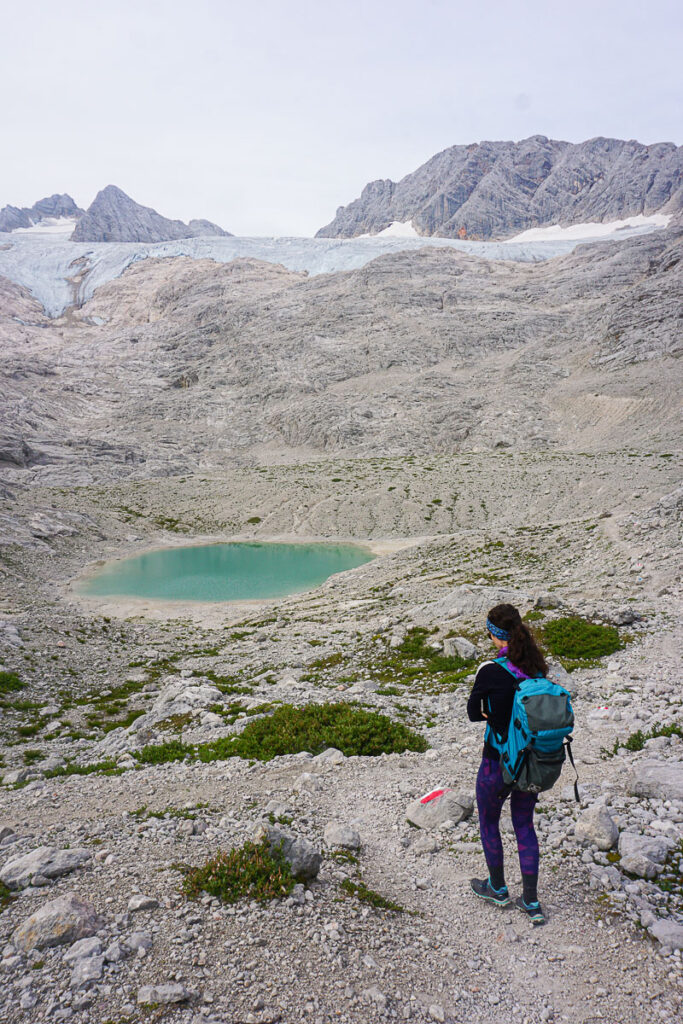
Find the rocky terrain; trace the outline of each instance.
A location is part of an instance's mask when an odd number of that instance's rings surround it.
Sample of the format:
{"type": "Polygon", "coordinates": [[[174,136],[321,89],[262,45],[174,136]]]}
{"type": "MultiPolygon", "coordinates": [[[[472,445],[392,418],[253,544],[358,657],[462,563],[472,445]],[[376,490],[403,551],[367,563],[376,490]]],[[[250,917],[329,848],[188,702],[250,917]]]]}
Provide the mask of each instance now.
{"type": "Polygon", "coordinates": [[[598,137],[575,145],[538,135],[518,142],[485,142],[453,146],[439,153],[397,183],[385,178],[368,183],[359,198],[337,210],[334,220],[317,232],[318,236],[351,238],[365,233],[377,233],[395,222],[411,222],[418,234],[477,239],[507,238],[535,226],[614,221],[632,214],[663,212],[680,213],[683,197],[681,181],[682,149],[669,142],[647,146],[636,142],[598,137]]]}
{"type": "Polygon", "coordinates": [[[37,201],[31,208],[20,208],[8,205],[0,209],[0,232],[11,232],[19,228],[27,229],[39,224],[44,221],[65,218],[77,218],[83,215],[84,211],[77,206],[72,198],[66,194],[55,194],[37,201]]]}
{"type": "Polygon", "coordinates": [[[207,220],[195,219],[186,224],[179,220],[172,220],[162,216],[153,209],[138,204],[116,186],[108,185],[98,193],[88,209],[79,217],[71,237],[73,241],[102,242],[155,242],[207,235],[228,236],[228,232],[207,220]]]}
{"type": "Polygon", "coordinates": [[[82,306],[50,321],[22,288],[5,282],[2,322],[5,399],[0,415],[1,459],[7,466],[5,480],[78,484],[127,476],[165,475],[219,467],[243,458],[307,457],[313,452],[377,456],[497,448],[613,451],[622,447],[625,427],[634,447],[668,449],[679,432],[677,354],[680,350],[681,231],[672,229],[629,240],[580,247],[568,256],[534,265],[480,260],[451,249],[433,248],[382,256],[357,271],[309,277],[274,265],[246,259],[226,264],[190,259],[139,260],[82,306]]]}
{"type": "MultiPolygon", "coordinates": [[[[194,1024],[411,1021],[486,1024],[678,1022],[683,1005],[683,805],[680,530],[683,501],[679,455],[680,231],[588,246],[539,264],[490,261],[446,247],[386,254],[361,268],[314,277],[256,260],[149,259],[135,262],[86,301],[52,320],[25,287],[0,280],[3,393],[0,462],[0,936],[0,1017],[10,1023],[130,1024],[152,1020],[194,1024]],[[551,673],[573,693],[581,803],[574,803],[571,768],[537,807],[545,928],[535,929],[518,912],[481,905],[469,892],[469,878],[485,874],[472,798],[483,733],[464,711],[477,662],[489,656],[482,618],[497,600],[514,600],[540,635],[559,618],[575,616],[615,630],[614,653],[590,659],[553,658],[551,673]],[[78,580],[104,561],[163,546],[247,538],[360,540],[371,544],[378,557],[304,595],[239,605],[176,604],[81,595],[78,580]],[[288,705],[322,707],[335,702],[377,712],[423,736],[428,749],[366,757],[313,748],[263,762],[227,755],[221,745],[288,705]],[[189,899],[182,887],[189,867],[261,836],[284,847],[301,880],[289,894],[268,902],[189,899]],[[444,783],[453,791],[432,821],[417,820],[416,798],[444,783]],[[179,759],[153,764],[145,750],[172,749],[179,759]],[[200,748],[223,754],[201,761],[200,748]]],[[[514,839],[506,812],[504,830],[509,885],[520,890],[514,839]]]]}

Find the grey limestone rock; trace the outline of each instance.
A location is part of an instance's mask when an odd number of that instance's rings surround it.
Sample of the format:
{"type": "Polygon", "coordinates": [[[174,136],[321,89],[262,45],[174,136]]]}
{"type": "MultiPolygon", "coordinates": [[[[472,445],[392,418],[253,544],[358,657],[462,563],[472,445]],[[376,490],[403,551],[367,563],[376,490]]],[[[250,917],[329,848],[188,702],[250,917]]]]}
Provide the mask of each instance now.
{"type": "Polygon", "coordinates": [[[449,820],[457,824],[471,815],[473,807],[473,799],[470,793],[456,792],[451,789],[444,789],[443,794],[424,803],[422,798],[411,802],[406,811],[406,819],[415,826],[425,829],[435,828],[449,820]]]}
{"type": "Polygon", "coordinates": [[[70,987],[78,989],[88,987],[101,978],[103,973],[104,965],[104,958],[100,955],[95,955],[77,960],[74,965],[70,981],[70,987]]]}
{"type": "Polygon", "coordinates": [[[625,831],[619,835],[618,851],[621,856],[620,867],[626,871],[643,878],[653,878],[658,874],[667,855],[674,846],[673,840],[663,837],[652,837],[633,832],[625,831]]]}
{"type": "Polygon", "coordinates": [[[264,823],[259,823],[254,830],[254,838],[257,842],[266,838],[272,850],[280,849],[285,860],[289,863],[292,873],[298,878],[304,881],[310,881],[317,876],[322,860],[322,854],[307,840],[299,837],[295,837],[274,826],[264,823]]]}
{"type": "Polygon", "coordinates": [[[109,185],[99,192],[88,209],[79,219],[71,237],[73,241],[104,242],[145,242],[150,243],[206,235],[227,235],[225,231],[207,221],[193,221],[188,225],[181,221],[165,218],[152,209],[138,204],[116,186],[109,185]]]}
{"type": "Polygon", "coordinates": [[[25,953],[31,950],[73,943],[82,938],[94,935],[103,923],[92,905],[72,892],[42,905],[39,909],[16,928],[12,935],[12,942],[17,950],[25,953]]]}
{"type": "Polygon", "coordinates": [[[63,960],[68,963],[97,956],[101,953],[102,947],[102,942],[97,936],[92,936],[76,941],[64,954],[63,960]]]}
{"type": "Polygon", "coordinates": [[[324,832],[324,842],[329,847],[339,847],[350,850],[359,850],[362,844],[360,835],[357,830],[347,825],[337,822],[331,821],[326,826],[324,832]]]}
{"type": "Polygon", "coordinates": [[[190,997],[190,992],[180,983],[165,983],[167,984],[151,985],[142,986],[138,991],[137,996],[137,1001],[139,1005],[148,1004],[159,1004],[164,1005],[181,1003],[187,1001],[190,997]]]}
{"type": "Polygon", "coordinates": [[[350,237],[381,231],[395,221],[411,221],[418,234],[477,239],[508,238],[528,228],[558,223],[604,222],[666,209],[680,210],[683,199],[681,175],[683,148],[667,142],[648,146],[636,142],[597,137],[574,145],[537,135],[518,142],[485,142],[449,147],[399,181],[381,180],[368,183],[359,198],[337,210],[334,220],[317,232],[317,237],[350,237]]]}
{"type": "Polygon", "coordinates": [[[156,898],[140,894],[135,894],[128,900],[128,908],[129,912],[133,912],[156,908],[160,905],[156,898]]]}
{"type": "Polygon", "coordinates": [[[473,659],[478,657],[480,652],[476,646],[464,637],[446,638],[443,643],[443,651],[444,655],[449,656],[458,655],[463,658],[468,659],[473,659]]]}
{"type": "Polygon", "coordinates": [[[587,844],[595,844],[601,850],[611,850],[617,842],[619,833],[617,826],[610,814],[604,798],[600,798],[581,814],[575,826],[575,835],[578,840],[587,844]]]}
{"type": "Polygon", "coordinates": [[[648,929],[653,936],[664,946],[674,949],[683,949],[683,924],[671,919],[657,919],[648,929]]]}
{"type": "Polygon", "coordinates": [[[34,876],[41,876],[48,879],[56,878],[72,871],[90,861],[92,855],[89,850],[80,848],[61,850],[51,847],[41,847],[23,856],[10,859],[0,871],[0,879],[9,889],[21,889],[30,884],[34,876]]]}
{"type": "Polygon", "coordinates": [[[628,783],[629,792],[634,796],[683,801],[683,761],[668,761],[650,759],[635,765],[630,775],[628,783]]]}

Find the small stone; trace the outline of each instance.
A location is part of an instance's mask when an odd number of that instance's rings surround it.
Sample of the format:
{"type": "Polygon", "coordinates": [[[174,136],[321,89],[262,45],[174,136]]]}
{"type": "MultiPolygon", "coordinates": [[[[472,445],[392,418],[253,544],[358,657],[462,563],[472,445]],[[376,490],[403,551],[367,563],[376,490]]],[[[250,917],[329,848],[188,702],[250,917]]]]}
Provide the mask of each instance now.
{"type": "Polygon", "coordinates": [[[97,936],[92,936],[76,941],[64,954],[64,959],[67,963],[90,957],[99,955],[102,948],[101,940],[97,936]]]}
{"type": "Polygon", "coordinates": [[[335,822],[329,822],[324,831],[324,841],[327,846],[333,848],[341,848],[351,850],[358,850],[361,846],[361,838],[358,831],[347,825],[335,822]]]}
{"type": "Polygon", "coordinates": [[[128,938],[124,940],[124,945],[130,950],[137,953],[141,950],[148,951],[153,946],[153,938],[149,932],[141,931],[135,931],[128,938]]]}
{"type": "Polygon", "coordinates": [[[618,840],[618,829],[607,808],[605,798],[599,798],[591,806],[580,815],[575,826],[575,837],[581,842],[592,845],[597,845],[598,849],[604,851],[612,849],[618,840]]]}
{"type": "Polygon", "coordinates": [[[173,1004],[185,1002],[189,999],[190,994],[186,988],[181,983],[166,983],[168,984],[142,986],[138,991],[137,996],[137,1001],[138,1005],[149,1004],[173,1004]]]}
{"type": "Polygon", "coordinates": [[[429,1013],[432,1020],[442,1023],[445,1022],[445,1013],[443,1007],[439,1004],[432,1004],[429,1008],[429,1013]]]}
{"type": "Polygon", "coordinates": [[[135,912],[155,908],[159,906],[158,900],[153,897],[140,894],[135,894],[128,900],[128,910],[131,912],[135,912]]]}
{"type": "Polygon", "coordinates": [[[93,956],[76,961],[73,970],[70,982],[70,987],[75,988],[80,988],[87,987],[102,977],[103,971],[104,958],[101,956],[93,956]]]}
{"type": "Polygon", "coordinates": [[[323,786],[319,776],[312,773],[304,772],[296,779],[293,785],[293,791],[297,793],[303,793],[314,794],[320,792],[323,786]]]}

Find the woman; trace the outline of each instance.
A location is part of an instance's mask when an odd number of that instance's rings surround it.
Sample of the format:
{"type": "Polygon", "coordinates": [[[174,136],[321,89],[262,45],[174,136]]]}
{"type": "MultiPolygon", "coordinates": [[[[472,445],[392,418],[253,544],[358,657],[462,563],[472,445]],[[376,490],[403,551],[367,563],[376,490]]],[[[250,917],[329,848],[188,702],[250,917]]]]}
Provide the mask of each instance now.
{"type": "MultiPolygon", "coordinates": [[[[508,604],[500,604],[489,610],[486,625],[491,640],[497,649],[497,656],[506,656],[514,673],[492,661],[485,662],[479,667],[467,707],[470,721],[487,721],[482,759],[477,778],[476,791],[482,845],[489,873],[488,880],[471,879],[471,886],[476,895],[504,908],[511,902],[504,876],[504,856],[499,826],[500,816],[507,794],[503,792],[504,784],[493,732],[506,739],[517,678],[546,676],[547,665],[529,629],[523,622],[517,609],[508,604]]],[[[513,790],[510,799],[512,822],[516,837],[522,877],[523,894],[514,901],[516,906],[527,915],[534,925],[544,925],[545,917],[537,896],[539,849],[533,819],[537,795],[513,790]]]]}

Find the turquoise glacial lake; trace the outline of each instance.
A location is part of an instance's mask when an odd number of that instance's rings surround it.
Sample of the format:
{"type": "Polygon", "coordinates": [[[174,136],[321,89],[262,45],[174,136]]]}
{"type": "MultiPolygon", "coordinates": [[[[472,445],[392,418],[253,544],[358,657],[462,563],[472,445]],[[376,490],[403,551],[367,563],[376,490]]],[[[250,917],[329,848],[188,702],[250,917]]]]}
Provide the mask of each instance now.
{"type": "Polygon", "coordinates": [[[336,573],[356,567],[373,559],[374,555],[366,548],[351,544],[321,543],[300,544],[280,543],[235,542],[152,551],[143,555],[110,563],[78,587],[81,593],[102,596],[121,596],[168,600],[217,602],[282,597],[314,588],[336,573]]]}

